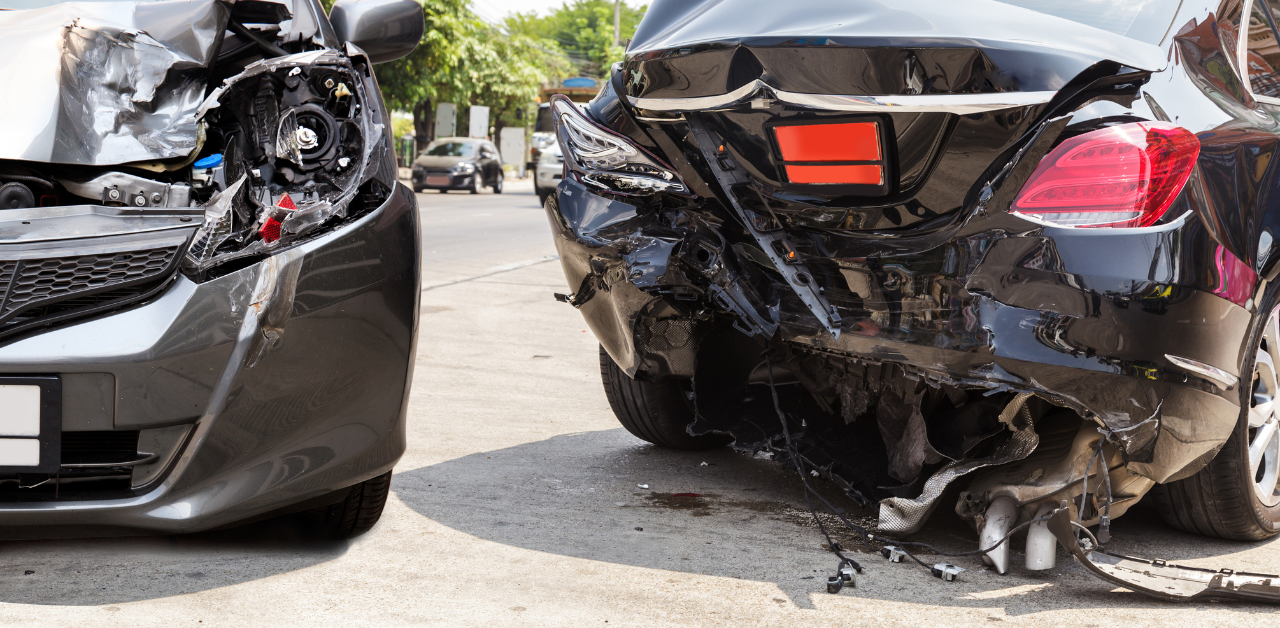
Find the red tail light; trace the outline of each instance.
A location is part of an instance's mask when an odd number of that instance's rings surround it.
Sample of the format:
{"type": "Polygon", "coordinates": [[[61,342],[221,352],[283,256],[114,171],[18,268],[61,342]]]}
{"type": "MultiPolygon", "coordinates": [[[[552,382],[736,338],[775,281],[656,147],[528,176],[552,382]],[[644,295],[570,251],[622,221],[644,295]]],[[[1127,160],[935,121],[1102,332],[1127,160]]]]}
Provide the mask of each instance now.
{"type": "Polygon", "coordinates": [[[1011,212],[1060,226],[1081,227],[1143,227],[1152,225],[1164,215],[1187,181],[1195,165],[1200,147],[1198,137],[1182,127],[1162,122],[1142,122],[1113,126],[1068,139],[1055,148],[1042,160],[1014,201],[1011,212]]]}

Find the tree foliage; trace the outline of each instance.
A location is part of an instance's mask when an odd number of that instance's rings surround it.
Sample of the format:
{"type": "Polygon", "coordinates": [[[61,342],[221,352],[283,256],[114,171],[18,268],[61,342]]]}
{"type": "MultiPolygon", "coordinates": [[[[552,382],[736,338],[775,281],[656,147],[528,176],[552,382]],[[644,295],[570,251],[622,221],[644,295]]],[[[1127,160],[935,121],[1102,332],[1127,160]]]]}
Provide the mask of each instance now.
{"type": "MultiPolygon", "coordinates": [[[[625,49],[614,40],[614,2],[607,0],[566,0],[564,6],[542,17],[533,12],[513,15],[505,19],[504,26],[511,34],[521,34],[537,40],[551,41],[574,63],[579,75],[605,78],[611,64],[623,58],[625,49]]],[[[620,12],[620,38],[624,40],[634,32],[644,14],[645,6],[633,7],[623,1],[620,12]]]]}
{"type": "MultiPolygon", "coordinates": [[[[492,124],[499,129],[506,125],[523,124],[533,112],[529,106],[537,98],[541,84],[579,74],[600,76],[610,63],[621,58],[624,50],[613,43],[613,3],[606,0],[574,0],[543,18],[532,13],[511,15],[500,28],[481,21],[470,9],[471,0],[419,0],[424,8],[425,30],[420,44],[408,57],[374,67],[384,98],[390,108],[414,113],[414,133],[421,146],[435,136],[435,110],[438,103],[453,102],[465,113],[468,105],[489,106],[492,124]]],[[[621,18],[623,36],[633,32],[644,10],[623,5],[621,18]]],[[[322,0],[326,9],[331,9],[334,0],[322,0]]]]}

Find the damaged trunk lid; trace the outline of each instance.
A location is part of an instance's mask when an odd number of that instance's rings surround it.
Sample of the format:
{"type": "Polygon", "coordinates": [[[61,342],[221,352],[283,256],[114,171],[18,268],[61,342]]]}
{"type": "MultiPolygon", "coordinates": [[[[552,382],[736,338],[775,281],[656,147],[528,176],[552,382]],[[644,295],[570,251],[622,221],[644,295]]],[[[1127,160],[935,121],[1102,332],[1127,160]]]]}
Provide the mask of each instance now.
{"type": "Polygon", "coordinates": [[[656,132],[683,133],[685,125],[704,124],[720,167],[740,168],[747,176],[727,190],[743,208],[761,217],[763,227],[791,226],[846,231],[882,231],[906,228],[957,212],[1052,106],[1057,93],[1089,68],[1105,61],[1150,72],[1166,63],[1157,46],[1172,17],[1158,2],[1134,3],[1121,15],[1098,17],[1097,23],[1120,32],[1036,13],[1037,20],[1056,26],[1030,35],[1024,30],[1030,10],[1004,2],[916,2],[903,8],[862,1],[839,3],[806,0],[779,8],[745,11],[720,1],[666,3],[660,0],[637,32],[624,65],[622,91],[639,119],[656,132]],[[832,24],[830,15],[848,16],[832,24]]]}

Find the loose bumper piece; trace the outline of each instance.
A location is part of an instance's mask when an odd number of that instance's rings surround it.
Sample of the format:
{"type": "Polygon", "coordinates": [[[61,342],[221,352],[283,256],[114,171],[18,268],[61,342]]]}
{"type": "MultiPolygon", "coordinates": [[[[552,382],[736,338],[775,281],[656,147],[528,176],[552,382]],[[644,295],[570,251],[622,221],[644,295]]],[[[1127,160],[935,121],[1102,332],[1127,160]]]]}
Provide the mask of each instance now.
{"type": "Polygon", "coordinates": [[[1259,602],[1280,603],[1280,575],[1258,574],[1233,571],[1229,569],[1215,570],[1174,565],[1162,560],[1151,560],[1120,555],[1081,547],[1072,530],[1070,508],[1059,508],[1047,524],[1057,540],[1090,572],[1104,580],[1158,599],[1178,602],[1214,598],[1259,602]]]}

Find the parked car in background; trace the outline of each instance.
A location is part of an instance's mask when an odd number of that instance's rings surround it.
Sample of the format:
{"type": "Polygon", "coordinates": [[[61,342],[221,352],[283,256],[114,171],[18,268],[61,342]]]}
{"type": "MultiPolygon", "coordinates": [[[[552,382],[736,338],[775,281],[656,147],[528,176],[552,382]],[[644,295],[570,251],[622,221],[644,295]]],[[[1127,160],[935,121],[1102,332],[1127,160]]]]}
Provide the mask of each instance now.
{"type": "Polygon", "coordinates": [[[541,204],[545,204],[548,196],[554,192],[556,187],[563,178],[564,170],[564,162],[563,155],[558,144],[551,144],[540,153],[535,172],[534,189],[541,204]]]}
{"type": "Polygon", "coordinates": [[[541,103],[538,107],[533,129],[530,138],[530,157],[527,170],[535,170],[539,161],[541,152],[556,143],[551,116],[550,103],[541,103]]]}
{"type": "Polygon", "coordinates": [[[468,138],[452,137],[435,140],[419,153],[413,164],[413,184],[416,191],[437,190],[442,193],[452,190],[467,190],[474,194],[479,193],[483,187],[491,187],[495,193],[502,193],[504,176],[499,150],[490,141],[468,138]]]}
{"type": "Polygon", "coordinates": [[[0,98],[0,536],[103,533],[109,530],[200,531],[292,510],[313,510],[318,531],[341,538],[362,534],[380,518],[394,467],[405,449],[405,423],[418,329],[420,230],[413,192],[398,182],[389,118],[371,67],[411,53],[424,32],[422,7],[414,0],[338,0],[329,16],[317,0],[182,0],[61,3],[43,0],[0,0],[1,76],[22,76],[22,98],[0,98]]]}
{"type": "Polygon", "coordinates": [[[571,293],[561,297],[579,309],[597,337],[608,400],[625,428],[651,443],[688,450],[722,446],[773,453],[805,474],[826,477],[855,500],[879,507],[878,537],[915,533],[939,504],[972,522],[986,560],[1002,573],[1009,569],[1010,543],[996,543],[1024,525],[1027,569],[1051,569],[1059,542],[1095,574],[1131,589],[1169,599],[1214,596],[1280,601],[1280,578],[1168,566],[1098,551],[1111,521],[1148,494],[1170,525],[1194,533],[1252,542],[1280,534],[1280,425],[1277,421],[1280,351],[1280,101],[1276,15],[1280,0],[1043,2],[1039,0],[771,1],[654,0],[605,88],[584,110],[560,96],[550,102],[567,176],[545,203],[571,293]],[[1098,539],[1079,540],[1081,526],[1097,526],[1098,539]]]}

